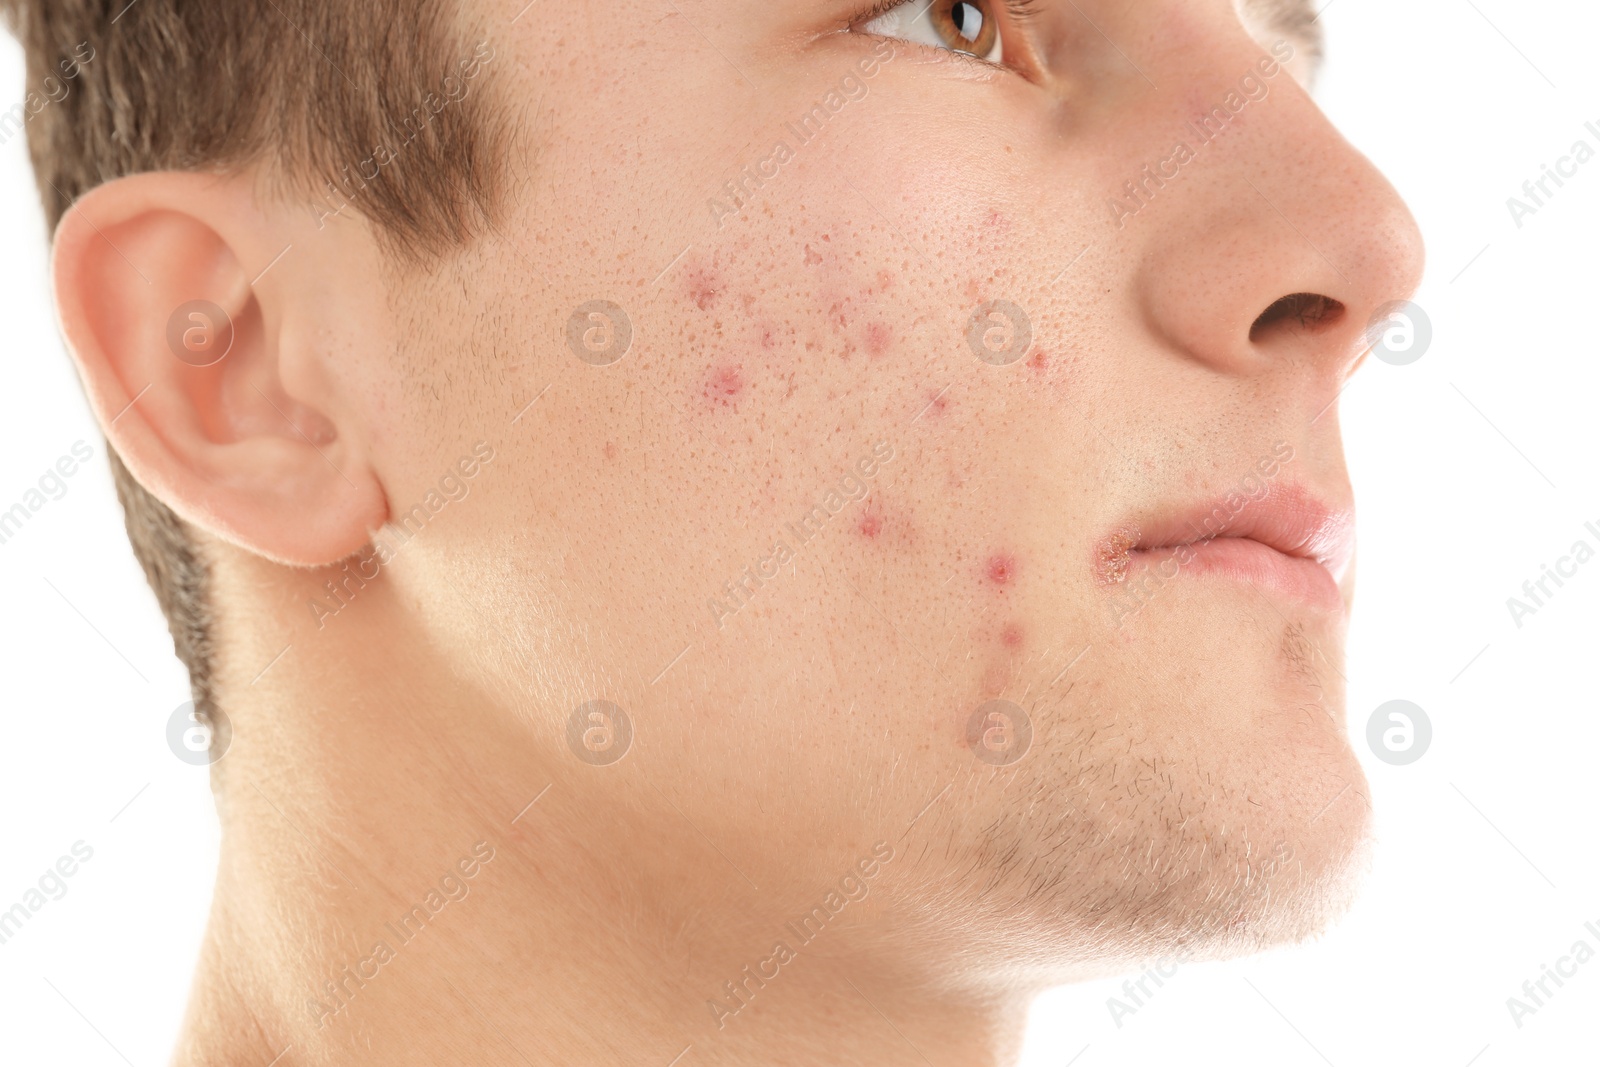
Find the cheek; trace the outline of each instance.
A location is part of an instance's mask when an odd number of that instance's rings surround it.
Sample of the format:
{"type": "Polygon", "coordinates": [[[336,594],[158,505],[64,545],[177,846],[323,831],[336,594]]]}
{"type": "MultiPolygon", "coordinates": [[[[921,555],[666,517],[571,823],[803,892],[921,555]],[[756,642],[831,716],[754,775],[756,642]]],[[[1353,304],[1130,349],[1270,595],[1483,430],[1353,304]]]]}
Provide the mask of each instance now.
{"type": "Polygon", "coordinates": [[[894,339],[894,333],[891,327],[881,322],[872,322],[867,325],[865,332],[865,348],[869,356],[876,358],[882,357],[889,349],[894,339]]]}
{"type": "Polygon", "coordinates": [[[1003,590],[1012,585],[1016,577],[1017,563],[1015,555],[1003,551],[992,554],[988,559],[984,569],[984,577],[988,586],[995,590],[1003,590]]]}
{"type": "Polygon", "coordinates": [[[745,380],[742,366],[738,364],[722,364],[711,367],[701,387],[701,396],[706,405],[713,410],[732,407],[745,390],[745,380]]]}
{"type": "Polygon", "coordinates": [[[711,263],[703,260],[690,265],[684,273],[683,287],[686,297],[691,304],[702,312],[713,310],[718,304],[723,292],[721,275],[711,263]]]}

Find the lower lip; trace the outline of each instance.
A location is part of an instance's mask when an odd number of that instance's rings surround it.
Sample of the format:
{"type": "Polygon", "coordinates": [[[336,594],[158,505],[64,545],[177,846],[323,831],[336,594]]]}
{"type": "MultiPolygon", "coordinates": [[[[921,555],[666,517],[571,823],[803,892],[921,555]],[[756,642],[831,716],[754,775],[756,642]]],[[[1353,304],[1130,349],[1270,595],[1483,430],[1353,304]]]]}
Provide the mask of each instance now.
{"type": "Polygon", "coordinates": [[[1247,582],[1262,592],[1289,598],[1320,610],[1342,613],[1345,608],[1343,596],[1330,571],[1317,561],[1288,555],[1258,541],[1235,537],[1219,537],[1206,541],[1175,547],[1134,550],[1130,555],[1130,573],[1151,574],[1159,581],[1179,576],[1213,576],[1247,582]]]}

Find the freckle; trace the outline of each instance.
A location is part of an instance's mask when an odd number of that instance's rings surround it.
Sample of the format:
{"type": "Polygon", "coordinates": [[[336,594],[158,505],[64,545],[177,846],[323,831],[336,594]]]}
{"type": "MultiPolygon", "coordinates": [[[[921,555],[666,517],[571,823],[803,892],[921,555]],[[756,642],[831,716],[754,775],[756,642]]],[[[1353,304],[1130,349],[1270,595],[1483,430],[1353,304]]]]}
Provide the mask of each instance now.
{"type": "Polygon", "coordinates": [[[986,570],[986,577],[992,583],[999,586],[1009,585],[1015,576],[1016,564],[1014,557],[1008,554],[998,554],[989,559],[986,570]]]}
{"type": "Polygon", "coordinates": [[[869,355],[874,357],[881,356],[890,346],[892,339],[892,329],[885,324],[876,322],[868,325],[866,331],[866,345],[869,355]]]}
{"type": "Polygon", "coordinates": [[[1001,634],[1001,641],[1007,648],[1019,648],[1023,642],[1023,631],[1019,625],[1013,623],[1005,625],[1001,634]]]}
{"type": "Polygon", "coordinates": [[[744,387],[740,365],[727,365],[715,369],[703,389],[703,395],[714,403],[728,407],[744,387]]]}

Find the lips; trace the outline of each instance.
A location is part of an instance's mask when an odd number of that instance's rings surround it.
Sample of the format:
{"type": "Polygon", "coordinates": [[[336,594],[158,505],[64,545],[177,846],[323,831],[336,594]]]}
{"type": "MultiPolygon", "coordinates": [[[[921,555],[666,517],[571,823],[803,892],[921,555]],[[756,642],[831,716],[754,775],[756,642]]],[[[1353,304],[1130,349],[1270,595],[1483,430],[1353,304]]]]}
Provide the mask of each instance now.
{"type": "Polygon", "coordinates": [[[1245,581],[1265,592],[1275,592],[1326,610],[1342,611],[1345,605],[1337,584],[1347,569],[1354,550],[1353,510],[1347,503],[1334,505],[1300,483],[1275,483],[1251,496],[1237,491],[1215,499],[1154,508],[1132,518],[1103,539],[1096,548],[1095,570],[1103,585],[1128,585],[1134,592],[1182,576],[1211,575],[1245,581]]]}

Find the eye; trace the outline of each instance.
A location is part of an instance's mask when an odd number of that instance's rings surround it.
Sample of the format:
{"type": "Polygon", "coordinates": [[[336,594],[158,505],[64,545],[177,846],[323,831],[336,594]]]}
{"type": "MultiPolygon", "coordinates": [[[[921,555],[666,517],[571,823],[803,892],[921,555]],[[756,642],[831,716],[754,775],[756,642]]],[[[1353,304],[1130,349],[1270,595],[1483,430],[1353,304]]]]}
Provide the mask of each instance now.
{"type": "Polygon", "coordinates": [[[1003,50],[999,26],[992,0],[908,0],[878,15],[861,26],[860,31],[971,55],[992,63],[1001,63],[1003,50]]]}

